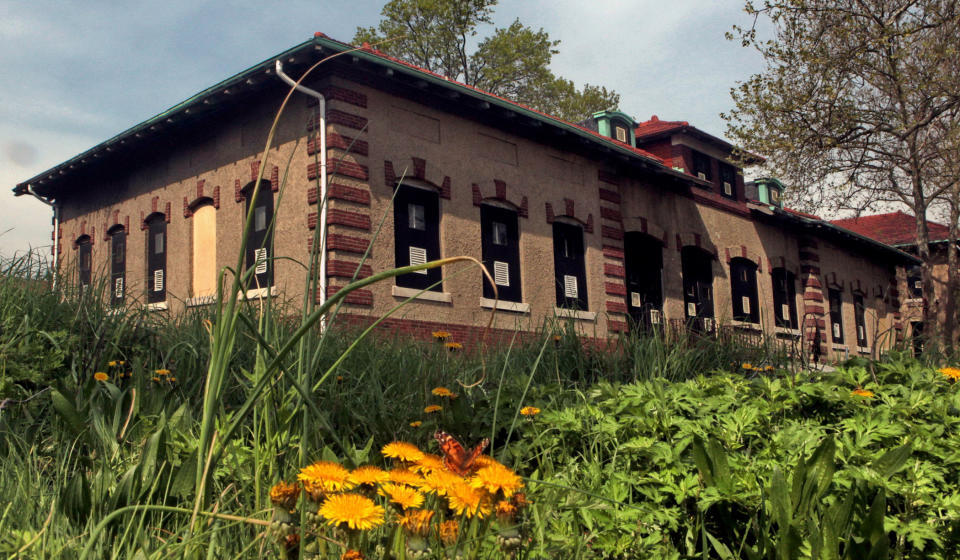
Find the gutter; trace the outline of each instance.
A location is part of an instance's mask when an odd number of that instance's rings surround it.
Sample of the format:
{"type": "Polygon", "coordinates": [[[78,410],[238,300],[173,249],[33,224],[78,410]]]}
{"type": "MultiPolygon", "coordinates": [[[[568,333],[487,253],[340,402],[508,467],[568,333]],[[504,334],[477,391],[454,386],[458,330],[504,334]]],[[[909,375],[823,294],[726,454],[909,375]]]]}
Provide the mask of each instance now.
{"type": "Polygon", "coordinates": [[[60,228],[59,211],[60,205],[56,202],[52,202],[42,197],[34,191],[32,185],[27,184],[25,189],[26,193],[32,196],[41,202],[51,207],[53,211],[53,225],[54,229],[53,234],[53,269],[52,288],[56,288],[58,266],[59,248],[59,226],[60,228]]]}
{"type": "MultiPolygon", "coordinates": [[[[318,221],[320,261],[319,266],[319,281],[320,305],[326,302],[327,294],[327,253],[326,249],[327,231],[327,151],[325,117],[326,113],[325,98],[322,94],[312,89],[299,84],[283,72],[283,66],[279,58],[275,63],[275,70],[278,77],[285,83],[301,92],[317,99],[319,104],[318,110],[319,118],[320,142],[319,151],[320,155],[319,170],[320,183],[318,197],[320,212],[318,221]]],[[[325,327],[325,318],[321,318],[321,330],[325,327]]]]}
{"type": "Polygon", "coordinates": [[[793,220],[801,225],[815,229],[822,230],[826,230],[832,233],[842,235],[880,250],[891,253],[898,257],[904,262],[912,264],[920,264],[920,260],[913,256],[893,246],[882,243],[874,239],[846,229],[831,223],[824,220],[814,219],[790,213],[778,208],[774,210],[774,214],[778,216],[793,220]]]}

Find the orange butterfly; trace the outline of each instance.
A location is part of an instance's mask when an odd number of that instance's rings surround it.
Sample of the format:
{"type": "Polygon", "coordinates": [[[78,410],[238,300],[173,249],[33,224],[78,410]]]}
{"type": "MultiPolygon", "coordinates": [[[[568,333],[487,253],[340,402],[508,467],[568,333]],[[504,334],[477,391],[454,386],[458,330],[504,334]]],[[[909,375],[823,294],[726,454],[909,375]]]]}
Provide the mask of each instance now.
{"type": "Polygon", "coordinates": [[[489,444],[489,438],[484,438],[471,450],[467,452],[463,445],[452,436],[441,430],[436,430],[434,437],[438,443],[443,456],[443,461],[447,470],[461,476],[468,476],[475,468],[474,462],[489,444]]]}

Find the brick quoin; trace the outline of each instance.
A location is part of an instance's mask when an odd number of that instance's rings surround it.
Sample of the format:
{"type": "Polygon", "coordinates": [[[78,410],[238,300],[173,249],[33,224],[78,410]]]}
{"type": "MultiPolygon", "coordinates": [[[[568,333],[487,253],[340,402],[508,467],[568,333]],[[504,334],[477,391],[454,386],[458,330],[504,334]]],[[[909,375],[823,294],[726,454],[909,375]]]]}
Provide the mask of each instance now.
{"type": "Polygon", "coordinates": [[[620,283],[605,282],[605,293],[608,295],[626,296],[627,291],[624,284],[620,283]]]}
{"type": "Polygon", "coordinates": [[[622,214],[617,210],[611,208],[605,207],[601,207],[601,217],[615,222],[619,222],[622,221],[622,214]]]}
{"type": "Polygon", "coordinates": [[[624,260],[624,251],[622,248],[606,245],[604,245],[602,250],[604,257],[614,259],[624,260]]]}
{"type": "MultiPolygon", "coordinates": [[[[331,184],[327,186],[327,195],[328,199],[344,200],[369,206],[371,199],[370,192],[364,189],[340,184],[331,184]]],[[[316,204],[318,201],[318,187],[310,187],[307,191],[308,204],[316,204]]]]}
{"type": "MultiPolygon", "coordinates": [[[[328,175],[340,175],[354,178],[366,181],[369,177],[369,172],[367,166],[347,161],[340,161],[338,162],[328,163],[328,175]]],[[[308,180],[313,180],[317,178],[319,173],[319,163],[312,163],[308,165],[308,180]]]]}
{"type": "MultiPolygon", "coordinates": [[[[370,290],[362,289],[356,289],[345,296],[345,301],[350,304],[365,306],[373,306],[373,295],[370,290]]],[[[341,287],[333,286],[327,286],[327,298],[331,297],[340,291],[341,287]]],[[[319,302],[319,298],[317,298],[317,302],[319,302]]]]}
{"type": "Polygon", "coordinates": [[[613,313],[627,313],[627,307],[625,303],[621,301],[606,301],[606,307],[607,311],[613,313]]]}
{"type": "Polygon", "coordinates": [[[825,319],[818,319],[809,317],[804,320],[804,328],[811,328],[824,329],[826,324],[825,319]]]}
{"type": "Polygon", "coordinates": [[[624,233],[622,229],[610,226],[601,226],[602,237],[607,239],[622,240],[624,236],[624,233]]]}
{"type": "MultiPolygon", "coordinates": [[[[326,121],[329,124],[341,125],[358,130],[363,130],[366,126],[368,122],[368,119],[338,110],[327,110],[326,121]]],[[[315,124],[311,123],[310,129],[315,128],[315,124]]]]}
{"type": "Polygon", "coordinates": [[[610,320],[608,323],[608,329],[612,332],[628,332],[628,326],[627,322],[610,320]]]}
{"type": "Polygon", "coordinates": [[[347,252],[359,254],[364,254],[370,245],[370,241],[362,238],[340,234],[329,234],[327,241],[327,249],[347,252]]]}
{"type": "Polygon", "coordinates": [[[614,191],[608,189],[600,188],[599,191],[599,198],[604,201],[610,202],[616,204],[621,204],[621,198],[620,194],[614,191]]]}
{"type": "Polygon", "coordinates": [[[336,209],[329,209],[327,215],[327,225],[340,225],[369,231],[372,226],[370,216],[360,213],[336,209]]]}
{"type": "Polygon", "coordinates": [[[616,174],[605,170],[600,169],[598,172],[598,180],[606,183],[619,186],[619,180],[616,174]]]}
{"type": "Polygon", "coordinates": [[[805,292],[802,298],[806,301],[812,301],[823,302],[824,298],[821,292],[811,291],[813,292],[805,292]]]}
{"type": "MultiPolygon", "coordinates": [[[[368,142],[337,134],[332,132],[327,134],[327,148],[338,148],[357,155],[367,156],[369,152],[369,146],[368,142]]],[[[319,138],[313,138],[308,141],[307,148],[308,155],[313,155],[317,153],[319,148],[319,138]]]]}
{"type": "Polygon", "coordinates": [[[332,259],[327,262],[327,277],[333,277],[352,278],[356,272],[358,279],[366,278],[372,275],[372,269],[370,265],[366,264],[360,265],[357,263],[340,260],[332,259]],[[357,272],[358,264],[360,270],[357,272]]]}
{"type": "MultiPolygon", "coordinates": [[[[326,100],[336,100],[363,108],[367,108],[367,96],[363,93],[348,89],[335,86],[329,86],[322,89],[321,92],[326,100]]],[[[310,97],[308,101],[307,107],[313,107],[318,105],[318,99],[310,97]]]]}
{"type": "Polygon", "coordinates": [[[820,306],[810,305],[804,305],[804,313],[807,314],[824,315],[824,307],[820,306]]]}
{"type": "Polygon", "coordinates": [[[624,267],[613,264],[608,263],[604,263],[604,274],[608,276],[619,277],[625,277],[625,272],[624,267]]]}

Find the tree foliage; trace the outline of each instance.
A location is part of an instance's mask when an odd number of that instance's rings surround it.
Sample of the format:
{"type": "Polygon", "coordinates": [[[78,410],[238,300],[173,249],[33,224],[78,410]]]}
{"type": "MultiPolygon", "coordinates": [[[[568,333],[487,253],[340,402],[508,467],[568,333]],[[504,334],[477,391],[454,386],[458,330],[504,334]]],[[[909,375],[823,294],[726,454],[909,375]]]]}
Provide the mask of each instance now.
{"type": "Polygon", "coordinates": [[[595,111],[617,107],[620,95],[603,87],[586,84],[581,91],[571,81],[554,75],[548,67],[560,41],[551,39],[543,29],[535,30],[516,20],[507,27],[494,29],[492,34],[477,41],[477,27],[492,24],[491,16],[497,0],[390,0],[381,11],[382,19],[376,27],[358,28],[353,42],[381,43],[378,48],[386,53],[431,71],[567,120],[578,121],[595,111]]]}

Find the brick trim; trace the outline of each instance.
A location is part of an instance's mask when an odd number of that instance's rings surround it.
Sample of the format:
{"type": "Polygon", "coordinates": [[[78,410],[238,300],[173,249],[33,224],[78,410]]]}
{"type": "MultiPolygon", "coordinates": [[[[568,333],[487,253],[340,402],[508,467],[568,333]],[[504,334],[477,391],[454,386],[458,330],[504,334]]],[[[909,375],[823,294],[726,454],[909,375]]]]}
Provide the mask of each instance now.
{"type": "Polygon", "coordinates": [[[609,295],[622,296],[626,297],[627,293],[626,286],[622,283],[606,282],[604,284],[605,290],[605,294],[609,295]]]}
{"type": "MultiPolygon", "coordinates": [[[[499,178],[472,184],[472,191],[473,205],[478,207],[481,206],[484,200],[494,200],[510,204],[516,208],[519,216],[525,218],[529,218],[529,205],[527,196],[520,194],[519,204],[515,194],[512,200],[508,194],[508,188],[507,183],[499,178]]],[[[512,192],[519,189],[512,187],[509,191],[512,192]]]]}
{"type": "Polygon", "coordinates": [[[598,180],[605,183],[618,186],[620,185],[620,181],[616,173],[606,170],[602,169],[598,169],[598,180]]]}
{"type": "Polygon", "coordinates": [[[327,265],[327,277],[353,278],[355,273],[357,274],[357,279],[361,279],[366,278],[372,275],[372,269],[370,265],[335,259],[329,259],[327,265]]]}
{"type": "MultiPolygon", "coordinates": [[[[364,131],[368,124],[368,119],[361,116],[334,109],[327,109],[326,122],[329,125],[341,125],[352,129],[364,131]]],[[[317,118],[314,117],[308,120],[307,130],[310,131],[317,129],[317,118]]]]}
{"type": "MultiPolygon", "coordinates": [[[[327,149],[339,149],[351,154],[365,156],[369,156],[369,145],[367,141],[362,140],[352,137],[338,134],[330,131],[326,136],[327,149]]],[[[307,143],[307,153],[312,156],[318,153],[319,149],[319,138],[310,138],[307,143]]]]}
{"type": "Polygon", "coordinates": [[[624,260],[625,257],[623,248],[607,245],[603,245],[602,250],[603,256],[606,258],[624,260]]]}
{"type": "Polygon", "coordinates": [[[436,165],[429,163],[426,159],[413,156],[394,156],[384,160],[384,177],[386,186],[395,188],[401,178],[413,178],[429,184],[437,188],[440,198],[451,200],[451,178],[436,165]],[[398,175],[396,169],[400,167],[400,163],[409,160],[412,165],[404,165],[402,169],[406,169],[406,173],[398,175]]]}
{"type": "Polygon", "coordinates": [[[608,263],[604,263],[604,274],[608,276],[623,278],[625,277],[625,271],[624,267],[619,265],[608,263]]]}
{"type": "Polygon", "coordinates": [[[664,248],[668,247],[668,234],[666,230],[657,223],[643,216],[629,217],[623,219],[624,232],[638,232],[649,235],[662,241],[664,248]]]}
{"type": "Polygon", "coordinates": [[[760,253],[750,253],[745,245],[727,247],[725,250],[725,254],[726,262],[729,264],[733,258],[743,258],[748,260],[757,265],[757,271],[762,273],[764,259],[760,253]]]}
{"type": "Polygon", "coordinates": [[[627,314],[627,307],[625,302],[621,301],[608,300],[606,303],[606,308],[607,312],[614,313],[618,313],[627,314]]]}
{"type": "Polygon", "coordinates": [[[700,233],[690,232],[688,231],[675,234],[677,251],[681,251],[683,247],[690,246],[694,246],[704,250],[711,254],[715,258],[719,258],[719,253],[717,248],[709,239],[705,239],[700,233]]]}
{"type": "MultiPolygon", "coordinates": [[[[111,237],[109,231],[119,226],[127,233],[130,234],[130,218],[129,214],[126,215],[123,223],[120,222],[119,217],[119,210],[117,208],[111,212],[112,219],[104,223],[103,232],[103,237],[104,241],[108,241],[111,237]]],[[[53,232],[51,232],[51,240],[53,237],[53,232]]],[[[60,231],[62,232],[62,227],[60,231]]]]}
{"type": "Polygon", "coordinates": [[[593,213],[588,213],[585,221],[582,216],[578,217],[575,210],[575,200],[568,198],[564,198],[560,201],[556,202],[545,202],[546,223],[553,224],[556,217],[566,217],[574,220],[582,224],[586,233],[593,233],[594,229],[593,213]],[[555,212],[554,207],[563,208],[559,213],[555,212]]]}
{"type": "Polygon", "coordinates": [[[151,198],[150,212],[140,211],[140,229],[142,231],[147,229],[146,219],[155,214],[163,214],[165,222],[170,223],[171,219],[171,202],[167,201],[164,206],[163,212],[159,211],[160,205],[160,199],[158,195],[151,198]]]}
{"type": "MultiPolygon", "coordinates": [[[[370,216],[356,212],[338,209],[328,209],[327,214],[327,225],[340,225],[367,231],[371,229],[372,225],[370,216]]],[[[312,230],[316,228],[318,217],[317,213],[314,212],[307,215],[307,227],[312,230]]]]}
{"type": "MultiPolygon", "coordinates": [[[[349,177],[365,181],[369,179],[369,171],[367,166],[353,162],[341,160],[333,163],[328,162],[327,167],[327,172],[328,176],[337,175],[349,177]]],[[[319,163],[309,163],[307,169],[308,180],[318,179],[320,166],[319,163]]]]}
{"type": "Polygon", "coordinates": [[[619,193],[615,191],[607,189],[601,187],[598,189],[598,193],[600,200],[610,202],[617,205],[621,204],[621,197],[619,193]]]}
{"type": "MultiPolygon", "coordinates": [[[[364,306],[373,306],[373,294],[371,290],[363,289],[358,289],[351,292],[345,296],[344,301],[349,304],[364,306]]],[[[326,293],[328,298],[334,295],[342,289],[342,287],[334,286],[331,285],[327,287],[326,293]]],[[[319,304],[320,298],[316,296],[315,301],[319,304]]],[[[315,290],[319,291],[319,287],[315,290]]]]}
{"type": "MultiPolygon", "coordinates": [[[[361,92],[331,85],[320,90],[326,100],[334,100],[339,101],[363,108],[367,108],[367,96],[361,92]]],[[[316,107],[318,104],[318,100],[312,97],[308,99],[307,107],[316,107]]]]}
{"type": "MultiPolygon", "coordinates": [[[[369,190],[362,188],[334,183],[327,185],[327,198],[333,200],[342,200],[357,203],[365,206],[369,206],[371,201],[371,196],[369,190]]],[[[318,201],[318,187],[309,187],[307,190],[307,198],[308,204],[316,204],[318,201]]]]}
{"type": "Polygon", "coordinates": [[[364,254],[370,246],[370,241],[366,239],[349,235],[332,233],[328,235],[326,243],[328,251],[341,251],[358,254],[364,254]]]}

